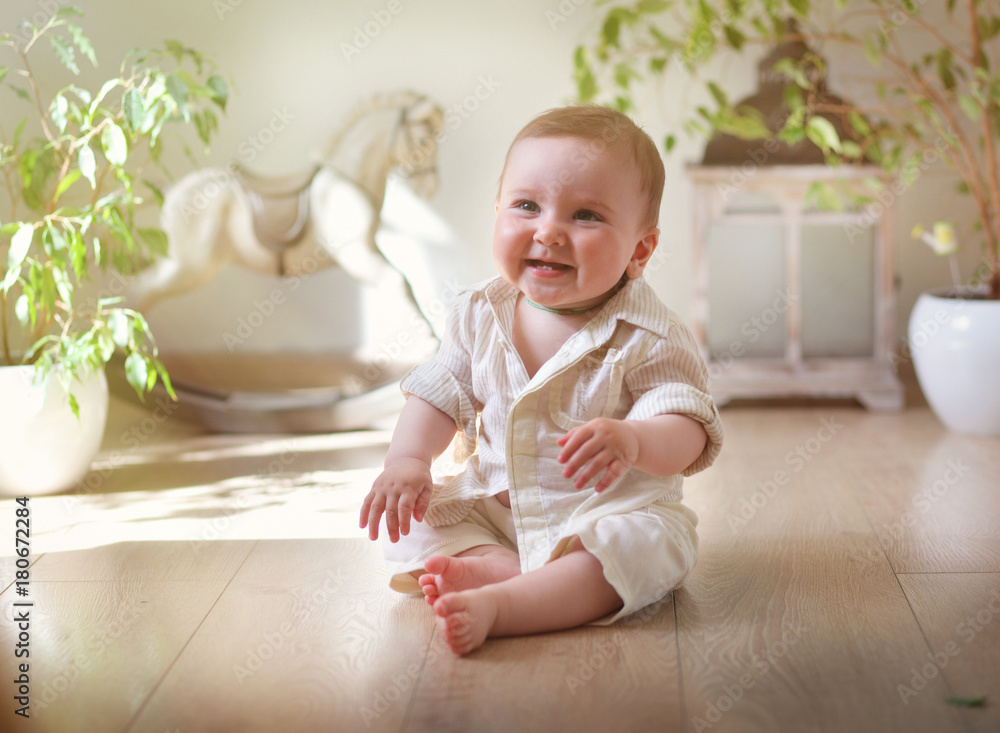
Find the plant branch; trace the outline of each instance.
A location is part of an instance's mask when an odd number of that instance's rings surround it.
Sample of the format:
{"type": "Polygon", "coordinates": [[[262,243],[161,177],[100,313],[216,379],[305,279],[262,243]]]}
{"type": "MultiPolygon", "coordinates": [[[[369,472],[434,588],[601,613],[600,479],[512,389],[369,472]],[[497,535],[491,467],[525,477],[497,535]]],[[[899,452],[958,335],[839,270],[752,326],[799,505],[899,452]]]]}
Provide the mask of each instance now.
{"type": "Polygon", "coordinates": [[[38,112],[39,118],[43,133],[47,139],[61,151],[61,144],[58,138],[52,134],[48,126],[48,118],[42,104],[41,94],[36,81],[35,76],[31,68],[25,52],[19,52],[22,58],[22,61],[28,82],[32,90],[32,95],[38,112]]]}
{"type": "MultiPolygon", "coordinates": [[[[1000,235],[1000,181],[997,170],[997,153],[993,133],[995,108],[992,97],[988,97],[985,103],[979,103],[981,110],[980,123],[982,136],[984,141],[985,167],[990,180],[989,190],[993,193],[989,204],[992,209],[984,219],[983,224],[987,239],[987,247],[995,263],[1000,253],[998,242],[1000,235]]],[[[966,0],[966,6],[970,16],[970,30],[974,68],[981,68],[983,64],[983,53],[977,20],[975,0],[966,0]]],[[[994,297],[998,296],[997,290],[1000,285],[1000,275],[995,268],[991,278],[991,286],[994,297]]]]}
{"type": "Polygon", "coordinates": [[[890,40],[897,54],[885,54],[884,58],[890,61],[901,73],[911,89],[920,93],[931,101],[946,121],[948,126],[947,130],[942,130],[932,117],[921,110],[921,114],[940,132],[946,132],[955,138],[955,146],[961,155],[964,168],[959,166],[957,157],[955,166],[969,174],[967,179],[970,184],[970,190],[977,189],[973,196],[981,199],[983,182],[976,164],[976,157],[971,145],[961,128],[947,99],[942,98],[938,91],[908,65],[897,38],[893,35],[890,40]]]}
{"type": "Polygon", "coordinates": [[[4,361],[6,365],[12,365],[13,361],[10,352],[9,337],[7,325],[7,300],[5,292],[0,292],[0,332],[2,332],[2,342],[4,361]]]}
{"type": "MultiPolygon", "coordinates": [[[[922,28],[934,37],[942,47],[947,49],[954,57],[959,58],[970,65],[976,65],[974,54],[970,55],[959,46],[953,43],[943,36],[933,24],[928,23],[925,19],[920,16],[919,12],[914,13],[910,11],[904,6],[893,1],[893,7],[906,14],[908,18],[914,21],[922,28]]],[[[973,25],[976,21],[973,17],[973,25]]],[[[894,24],[897,28],[901,26],[894,24]]]]}

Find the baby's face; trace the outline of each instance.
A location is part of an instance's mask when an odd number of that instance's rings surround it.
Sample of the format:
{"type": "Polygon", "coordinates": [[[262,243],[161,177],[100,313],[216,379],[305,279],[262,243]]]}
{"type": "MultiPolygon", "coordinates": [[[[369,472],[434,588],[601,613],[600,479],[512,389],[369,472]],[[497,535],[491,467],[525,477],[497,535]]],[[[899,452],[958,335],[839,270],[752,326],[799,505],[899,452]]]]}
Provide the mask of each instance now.
{"type": "Polygon", "coordinates": [[[640,189],[638,173],[624,155],[606,150],[603,142],[572,137],[523,139],[511,150],[500,191],[493,240],[493,258],[501,276],[535,302],[550,308],[579,309],[600,303],[627,270],[630,277],[637,278],[657,243],[658,229],[644,225],[645,197],[640,189]]]}

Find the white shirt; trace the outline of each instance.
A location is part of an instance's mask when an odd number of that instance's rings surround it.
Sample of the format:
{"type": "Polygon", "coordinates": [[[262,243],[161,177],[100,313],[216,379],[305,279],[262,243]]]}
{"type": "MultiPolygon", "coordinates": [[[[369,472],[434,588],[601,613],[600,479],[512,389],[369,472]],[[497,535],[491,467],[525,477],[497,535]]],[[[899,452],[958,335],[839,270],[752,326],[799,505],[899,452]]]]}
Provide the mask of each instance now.
{"type": "Polygon", "coordinates": [[[689,476],[711,465],[722,445],[723,427],[707,388],[707,370],[690,332],[642,279],[630,280],[584,327],[568,339],[531,379],[512,342],[512,326],[518,290],[498,277],[479,288],[463,293],[450,316],[440,350],[434,358],[410,371],[401,383],[404,394],[418,396],[452,417],[457,424],[456,459],[468,462],[458,475],[443,477],[435,489],[425,520],[431,526],[454,524],[466,516],[475,501],[508,490],[524,573],[546,563],[558,545],[601,516],[638,510],[656,502],[680,502],[682,475],[659,477],[634,469],[628,470],[600,494],[593,490],[597,477],[581,490],[563,475],[556,440],[568,430],[596,417],[642,420],[666,413],[684,414],[704,424],[709,439],[703,454],[682,473],[689,476]]]}

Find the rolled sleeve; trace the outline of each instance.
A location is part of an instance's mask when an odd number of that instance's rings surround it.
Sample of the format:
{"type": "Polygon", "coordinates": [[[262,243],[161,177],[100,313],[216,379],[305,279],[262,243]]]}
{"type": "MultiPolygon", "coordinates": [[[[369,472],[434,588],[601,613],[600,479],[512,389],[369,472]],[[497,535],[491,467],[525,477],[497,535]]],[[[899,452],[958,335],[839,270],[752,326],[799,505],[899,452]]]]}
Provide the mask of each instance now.
{"type": "Polygon", "coordinates": [[[464,460],[475,452],[477,443],[477,414],[482,408],[475,398],[472,383],[472,360],[470,330],[471,322],[467,299],[460,302],[451,312],[438,354],[428,361],[410,370],[401,382],[401,389],[405,397],[416,396],[450,416],[455,422],[459,432],[458,453],[455,460],[464,460]]]}
{"type": "Polygon", "coordinates": [[[643,420],[665,414],[682,414],[702,423],[708,436],[708,441],[701,455],[681,473],[685,476],[690,476],[710,466],[721,450],[724,434],[720,416],[708,390],[708,378],[707,369],[689,330],[681,322],[673,321],[666,338],[657,338],[640,364],[626,375],[626,385],[636,400],[625,419],[643,420]]]}

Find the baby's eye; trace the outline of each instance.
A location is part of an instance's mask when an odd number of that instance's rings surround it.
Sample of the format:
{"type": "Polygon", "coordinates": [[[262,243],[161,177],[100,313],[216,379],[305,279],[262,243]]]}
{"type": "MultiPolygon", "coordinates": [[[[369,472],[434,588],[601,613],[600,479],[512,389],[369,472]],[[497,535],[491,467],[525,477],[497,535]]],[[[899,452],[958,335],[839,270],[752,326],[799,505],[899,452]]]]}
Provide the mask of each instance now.
{"type": "Polygon", "coordinates": [[[530,212],[536,212],[540,210],[538,206],[535,202],[528,200],[520,200],[515,203],[514,208],[530,212]]]}
{"type": "Polygon", "coordinates": [[[574,215],[574,218],[587,221],[601,221],[602,219],[599,215],[591,210],[578,210],[574,215]]]}

